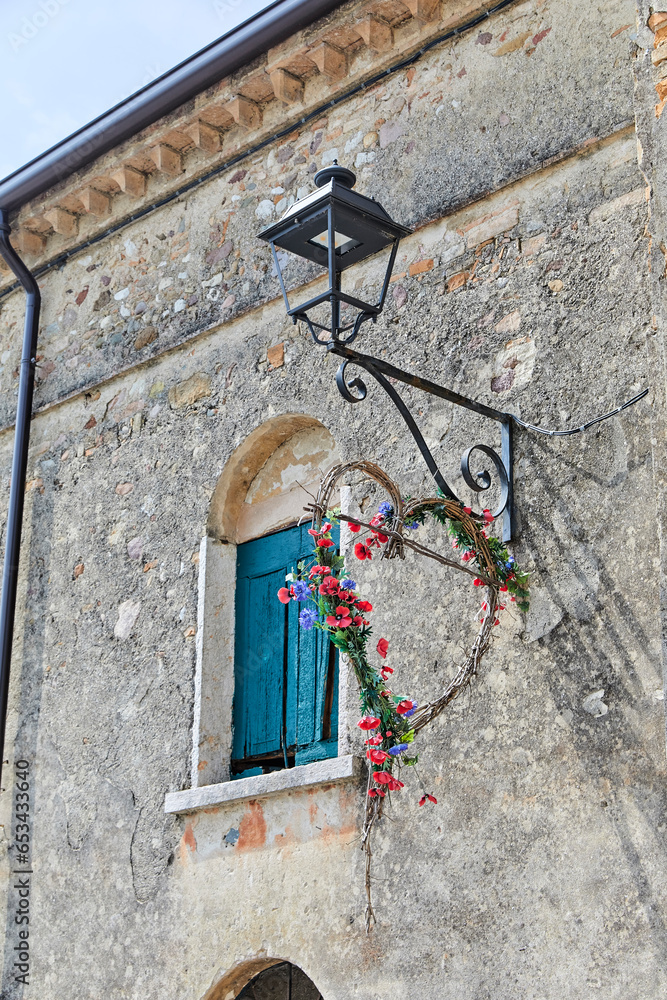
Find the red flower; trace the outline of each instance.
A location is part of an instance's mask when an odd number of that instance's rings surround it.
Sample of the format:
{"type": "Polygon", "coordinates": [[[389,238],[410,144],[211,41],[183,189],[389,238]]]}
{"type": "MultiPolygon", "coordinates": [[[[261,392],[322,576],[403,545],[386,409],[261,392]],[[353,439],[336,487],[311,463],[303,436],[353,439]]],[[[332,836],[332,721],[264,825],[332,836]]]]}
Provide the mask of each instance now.
{"type": "Polygon", "coordinates": [[[364,730],[368,731],[376,729],[380,726],[380,719],[376,718],[372,716],[366,715],[357,723],[358,727],[364,730]]]}
{"type": "Polygon", "coordinates": [[[467,506],[463,507],[463,510],[466,515],[470,515],[472,513],[472,509],[470,506],[467,506]]]}
{"type": "Polygon", "coordinates": [[[326,624],[340,628],[344,628],[352,624],[349,608],[342,605],[335,608],[335,615],[330,615],[326,617],[326,624]]]}
{"type": "Polygon", "coordinates": [[[320,594],[326,596],[336,596],[339,592],[339,584],[335,577],[329,576],[323,580],[318,589],[320,594]]]}
{"type": "Polygon", "coordinates": [[[352,522],[348,522],[348,527],[351,532],[356,533],[360,531],[360,525],[356,523],[352,522]]]}
{"type": "Polygon", "coordinates": [[[380,692],[380,693],[382,697],[387,697],[387,698],[391,696],[391,690],[387,689],[380,692]]]}
{"type": "Polygon", "coordinates": [[[355,544],[354,551],[356,557],[361,560],[372,559],[372,554],[370,548],[366,545],[360,542],[355,544]]]}
{"type": "Polygon", "coordinates": [[[489,509],[483,509],[483,515],[484,521],[489,525],[494,519],[493,515],[489,509]]]}
{"type": "Polygon", "coordinates": [[[496,626],[500,625],[500,620],[496,618],[494,621],[493,625],[496,626]]]}
{"type": "Polygon", "coordinates": [[[389,757],[389,754],[382,750],[374,748],[367,751],[367,756],[374,764],[379,765],[383,764],[389,757]]]}
{"type": "Polygon", "coordinates": [[[395,791],[400,789],[404,787],[404,783],[397,779],[391,776],[391,780],[387,783],[387,787],[389,791],[395,791]]]}
{"type": "Polygon", "coordinates": [[[500,592],[507,592],[508,588],[507,585],[503,585],[499,587],[500,592]]]}
{"type": "Polygon", "coordinates": [[[473,559],[473,554],[470,552],[464,552],[461,557],[464,562],[468,562],[472,557],[473,559]]]}
{"type": "Polygon", "coordinates": [[[378,653],[382,658],[386,658],[388,647],[388,642],[385,638],[381,638],[378,642],[376,647],[378,653]]]}
{"type": "Polygon", "coordinates": [[[364,619],[360,616],[355,616],[353,619],[353,625],[356,627],[360,627],[363,623],[364,625],[364,619]]]}
{"type": "Polygon", "coordinates": [[[333,547],[334,544],[332,540],[323,537],[318,539],[315,545],[319,547],[326,548],[333,547]]]}
{"type": "Polygon", "coordinates": [[[390,674],[394,672],[394,669],[390,667],[391,666],[385,664],[381,669],[381,673],[384,674],[390,674]]]}
{"type": "Polygon", "coordinates": [[[365,614],[372,612],[373,608],[369,601],[363,600],[356,600],[356,606],[358,610],[365,614]]]}
{"type": "Polygon", "coordinates": [[[279,601],[284,604],[288,604],[291,598],[289,590],[284,587],[280,588],[277,594],[279,601]]]}
{"type": "Polygon", "coordinates": [[[388,540],[388,536],[382,532],[376,531],[375,533],[378,541],[383,544],[387,542],[388,540]]]}
{"type": "Polygon", "coordinates": [[[331,568],[324,566],[316,565],[310,568],[309,575],[310,579],[311,578],[318,575],[326,576],[331,573],[331,568]]]}
{"type": "Polygon", "coordinates": [[[334,544],[329,540],[325,540],[319,536],[325,536],[330,531],[331,527],[331,523],[325,523],[319,530],[314,528],[308,529],[308,533],[319,540],[315,544],[324,547],[328,547],[334,544]]]}
{"type": "MultiPolygon", "coordinates": [[[[378,734],[370,738],[364,742],[368,745],[377,746],[381,744],[383,740],[382,734],[378,734]]],[[[361,722],[357,725],[361,726],[361,722]]]]}
{"type": "Polygon", "coordinates": [[[475,578],[473,581],[474,586],[482,586],[484,581],[478,578],[475,578]]]}
{"type": "Polygon", "coordinates": [[[373,777],[378,784],[389,784],[392,780],[392,775],[387,771],[377,771],[373,773],[373,777]]]}
{"type": "Polygon", "coordinates": [[[427,800],[437,805],[437,799],[433,796],[429,794],[424,794],[418,803],[420,807],[425,804],[427,800]]]}
{"type": "Polygon", "coordinates": [[[406,713],[410,711],[414,708],[416,708],[416,703],[409,699],[405,699],[399,703],[396,707],[396,712],[401,715],[406,713]]]}

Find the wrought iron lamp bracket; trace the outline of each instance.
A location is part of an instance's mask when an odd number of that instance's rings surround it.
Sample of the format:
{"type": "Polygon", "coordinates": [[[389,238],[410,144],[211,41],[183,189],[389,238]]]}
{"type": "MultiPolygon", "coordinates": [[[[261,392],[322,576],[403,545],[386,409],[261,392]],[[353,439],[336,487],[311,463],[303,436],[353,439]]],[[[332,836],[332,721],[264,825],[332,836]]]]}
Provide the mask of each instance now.
{"type": "Polygon", "coordinates": [[[400,240],[412,231],[394,222],[375,200],[352,191],[355,181],[354,173],[335,164],[316,173],[315,183],[319,191],[297,202],[280,219],[259,234],[270,246],[287,313],[294,323],[300,320],[306,323],[314,343],[342,359],[336,378],[340,394],[351,403],[361,402],[367,396],[367,387],[359,376],[346,381],[346,368],[351,364],[363,369],[379,383],[401,414],[439,488],[446,497],[460,501],[442,474],[411,412],[395,386],[396,382],[406,384],[500,423],[501,443],[500,455],[487,444],[474,444],[461,457],[461,474],[467,486],[477,493],[490,489],[493,479],[487,468],[473,473],[471,464],[476,452],[484,456],[493,464],[501,495],[493,518],[502,516],[502,540],[511,542],[513,530],[513,481],[512,424],[550,437],[576,434],[620,412],[647,395],[645,389],[620,406],[577,427],[555,431],[529,424],[513,414],[497,410],[375,358],[360,353],[350,347],[366,320],[375,321],[383,309],[400,240]],[[327,272],[327,288],[301,304],[291,308],[276,246],[325,267],[327,272]],[[380,294],[375,302],[368,303],[342,289],[341,272],[389,247],[389,254],[380,294]],[[326,305],[331,309],[330,325],[324,325],[311,317],[308,311],[326,305]],[[354,321],[341,323],[342,306],[356,310],[354,321]]]}
{"type": "MultiPolygon", "coordinates": [[[[513,496],[512,415],[484,405],[430,381],[411,374],[381,360],[362,354],[351,348],[343,341],[333,340],[327,345],[330,353],[343,359],[336,376],[337,386],[343,398],[352,403],[359,403],[367,397],[367,387],[359,376],[346,382],[346,370],[349,363],[362,368],[378,382],[393,401],[411,433],[438,487],[447,498],[460,500],[443,476],[412,414],[392,382],[401,382],[475,412],[499,423],[501,431],[501,455],[486,444],[475,444],[466,450],[461,459],[461,472],[466,485],[474,491],[480,493],[490,488],[494,479],[486,468],[474,473],[471,468],[471,460],[475,452],[485,455],[493,464],[500,489],[500,497],[493,519],[502,515],[502,538],[505,543],[511,541],[513,525],[513,496]]],[[[481,520],[483,515],[472,514],[481,520]]]]}

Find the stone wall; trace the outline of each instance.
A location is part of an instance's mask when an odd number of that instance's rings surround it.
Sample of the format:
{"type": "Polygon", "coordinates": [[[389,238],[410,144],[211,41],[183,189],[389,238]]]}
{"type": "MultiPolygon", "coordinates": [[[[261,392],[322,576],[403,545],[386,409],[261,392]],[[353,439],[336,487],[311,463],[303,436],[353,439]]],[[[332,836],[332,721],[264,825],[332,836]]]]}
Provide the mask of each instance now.
{"type": "MultiPolygon", "coordinates": [[[[9,850],[3,865],[5,927],[3,997],[232,999],[271,960],[298,964],[327,1000],[411,994],[429,1000],[457,1000],[655,997],[665,990],[665,744],[661,651],[662,510],[653,493],[663,467],[661,197],[659,132],[647,19],[624,0],[583,5],[564,0],[513,4],[272,146],[95,244],[42,277],[43,313],[6,758],[31,760],[33,805],[32,987],[12,985],[15,899],[9,850]],[[377,834],[374,864],[378,924],[368,938],[363,929],[362,782],[357,779],[204,809],[183,817],[164,814],[165,794],[189,787],[197,633],[198,561],[217,484],[235,450],[262,424],[295,412],[326,425],[343,459],[374,459],[409,492],[433,489],[403,425],[379,389],[356,407],[342,401],[334,384],[335,363],[287,320],[266,249],[254,236],[335,157],[358,171],[357,187],[417,231],[401,245],[385,313],[358,341],[361,349],[544,427],[576,426],[639,392],[652,374],[656,394],[582,435],[557,439],[516,432],[516,558],[533,573],[530,614],[505,613],[479,681],[421,737],[420,776],[439,804],[419,810],[417,781],[407,782],[377,834]],[[637,163],[633,73],[643,160],[637,163]]],[[[374,629],[390,641],[397,688],[424,702],[450,677],[474,628],[477,594],[451,574],[408,555],[404,563],[354,565],[354,575],[374,606],[374,629]]],[[[405,390],[447,479],[467,498],[456,470],[462,450],[479,440],[497,446],[496,430],[476,416],[405,390]]],[[[23,299],[16,291],[1,299],[0,468],[6,505],[23,299]]],[[[366,513],[383,497],[354,480],[351,501],[366,513]]],[[[11,800],[1,796],[3,844],[11,843],[11,800]]],[[[372,263],[358,272],[361,290],[378,279],[372,263]]],[[[293,267],[292,280],[316,282],[314,273],[293,267]]],[[[435,545],[447,545],[439,534],[420,530],[435,545]]]]}

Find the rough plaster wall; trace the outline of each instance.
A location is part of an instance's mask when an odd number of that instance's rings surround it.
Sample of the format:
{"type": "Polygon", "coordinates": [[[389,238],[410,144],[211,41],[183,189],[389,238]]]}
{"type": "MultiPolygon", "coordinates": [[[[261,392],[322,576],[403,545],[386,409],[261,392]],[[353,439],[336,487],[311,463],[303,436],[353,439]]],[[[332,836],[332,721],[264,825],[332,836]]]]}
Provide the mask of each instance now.
{"type": "MultiPolygon", "coordinates": [[[[346,142],[376,155],[359,161],[360,189],[379,196],[401,221],[434,221],[405,243],[384,316],[364,334],[363,349],[547,426],[574,423],[613,407],[643,386],[646,374],[644,339],[650,324],[644,183],[635,160],[629,34],[634,15],[629,3],[579,5],[555,1],[515,6],[486,25],[334,114],[303,164],[276,151],[252,167],[267,177],[216,183],[136,224],[44,279],[44,361],[40,405],[77,390],[76,396],[35,418],[7,756],[34,760],[34,979],[41,997],[198,999],[239,963],[269,957],[298,963],[327,1000],[393,996],[397,989],[432,1000],[525,998],[654,997],[665,991],[665,770],[658,579],[648,403],[644,402],[582,437],[556,440],[516,434],[517,557],[533,571],[534,603],[528,619],[507,615],[475,689],[424,735],[421,775],[440,805],[419,811],[414,783],[396,800],[376,842],[378,925],[370,939],[363,934],[362,857],[357,847],[362,790],[348,784],[220,807],[183,820],[162,815],[164,792],[189,785],[199,546],[213,489],[228,456],[265,419],[296,409],[323,421],[344,457],[372,457],[410,491],[429,487],[423,469],[387,400],[375,388],[357,408],[342,402],[332,381],[336,365],[285,319],[266,260],[254,239],[257,210],[274,186],[292,190],[346,142]],[[229,215],[227,201],[242,182],[253,201],[229,215]],[[601,689],[607,714],[587,712],[588,696],[601,689]],[[565,161],[512,182],[553,155],[565,161]],[[144,348],[131,346],[151,326],[159,336],[144,348]],[[620,126],[577,157],[564,154],[620,126]],[[476,205],[469,200],[503,184],[503,189],[476,205]]],[[[398,687],[422,701],[449,676],[474,619],[476,595],[450,575],[409,558],[398,566],[355,565],[354,574],[375,606],[375,628],[390,639],[398,687]]],[[[492,430],[475,417],[407,392],[454,488],[459,454],[475,440],[494,443],[492,430]]],[[[9,416],[22,303],[16,294],[1,306],[6,351],[2,404],[9,416]]],[[[10,889],[2,996],[20,996],[8,979],[13,936],[10,889]]],[[[3,483],[9,474],[11,434],[0,439],[3,483]]],[[[355,499],[366,512],[379,496],[355,486],[355,499]]],[[[3,795],[2,818],[7,843],[10,802],[3,795]]]]}

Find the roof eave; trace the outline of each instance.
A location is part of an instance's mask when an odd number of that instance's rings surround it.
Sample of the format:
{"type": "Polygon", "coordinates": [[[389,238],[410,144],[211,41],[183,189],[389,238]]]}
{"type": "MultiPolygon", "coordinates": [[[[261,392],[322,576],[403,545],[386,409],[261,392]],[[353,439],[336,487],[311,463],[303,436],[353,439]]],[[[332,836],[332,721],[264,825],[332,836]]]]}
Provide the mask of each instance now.
{"type": "Polygon", "coordinates": [[[211,44],[65,139],[0,182],[0,208],[7,212],[13,212],[124,141],[165,116],[225,77],[251,62],[269,49],[343,4],[346,0],[280,0],[211,44]]]}

